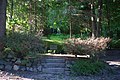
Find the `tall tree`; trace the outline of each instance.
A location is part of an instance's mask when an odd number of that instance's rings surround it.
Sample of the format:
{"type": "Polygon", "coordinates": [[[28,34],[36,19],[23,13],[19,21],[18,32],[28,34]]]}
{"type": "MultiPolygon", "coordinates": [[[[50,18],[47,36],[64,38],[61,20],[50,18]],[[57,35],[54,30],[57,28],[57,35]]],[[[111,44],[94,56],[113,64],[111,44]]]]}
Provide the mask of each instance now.
{"type": "Polygon", "coordinates": [[[109,29],[107,30],[109,30],[108,33],[110,33],[110,16],[109,3],[111,1],[107,0],[106,1],[106,7],[107,15],[106,13],[107,19],[107,25],[109,29]]]}
{"type": "Polygon", "coordinates": [[[0,51],[3,47],[3,43],[1,41],[5,36],[6,28],[6,6],[7,0],[1,0],[0,2],[0,51]]]}
{"type": "Polygon", "coordinates": [[[69,0],[69,27],[70,31],[69,29],[70,33],[70,38],[72,38],[72,26],[71,13],[71,1],[69,0]]]}
{"type": "Polygon", "coordinates": [[[33,10],[32,12],[33,4],[32,6],[33,2],[34,1],[30,0],[29,5],[29,18],[30,28],[30,32],[33,32],[33,24],[32,26],[33,22],[33,14],[32,16],[33,10]]]}
{"type": "Polygon", "coordinates": [[[97,37],[96,33],[97,29],[96,19],[95,6],[94,0],[91,0],[91,18],[92,24],[91,22],[92,32],[92,37],[97,37]]]}
{"type": "Polygon", "coordinates": [[[102,25],[101,23],[102,19],[102,10],[103,4],[103,0],[98,0],[98,11],[97,24],[97,37],[100,37],[101,33],[101,29],[102,25]]]}
{"type": "Polygon", "coordinates": [[[92,25],[91,23],[92,31],[92,37],[96,37],[94,38],[99,37],[101,36],[101,31],[102,23],[101,25],[102,19],[102,10],[103,4],[103,0],[97,0],[99,1],[91,0],[91,17],[92,25]],[[96,4],[97,2],[98,6],[96,8],[96,4]]]}
{"type": "Polygon", "coordinates": [[[34,0],[34,20],[35,24],[34,22],[35,26],[34,30],[36,33],[37,29],[37,0],[34,0]]]}

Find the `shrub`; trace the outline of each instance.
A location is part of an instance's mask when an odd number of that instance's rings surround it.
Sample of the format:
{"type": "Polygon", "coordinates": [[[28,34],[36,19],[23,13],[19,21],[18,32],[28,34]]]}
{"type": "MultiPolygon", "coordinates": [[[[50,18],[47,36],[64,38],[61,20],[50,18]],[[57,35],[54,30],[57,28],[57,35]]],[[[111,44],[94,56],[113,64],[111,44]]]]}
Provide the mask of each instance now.
{"type": "Polygon", "coordinates": [[[112,49],[120,49],[120,39],[116,40],[112,40],[109,44],[109,48],[112,49]]]}
{"type": "MultiPolygon", "coordinates": [[[[14,52],[14,54],[16,57],[23,58],[32,53],[33,54],[43,53],[44,51],[44,47],[41,40],[39,38],[32,35],[28,35],[23,33],[13,33],[15,34],[11,34],[7,35],[5,42],[6,46],[5,44],[5,48],[7,48],[11,49],[8,51],[12,50],[10,51],[14,52]]],[[[4,51],[4,53],[6,53],[6,49],[4,51]]]]}
{"type": "Polygon", "coordinates": [[[81,40],[83,39],[77,38],[67,39],[65,43],[65,51],[66,49],[67,53],[71,53],[76,55],[79,54],[85,54],[93,56],[95,56],[95,53],[97,53],[106,49],[107,45],[108,42],[109,44],[110,40],[109,38],[105,38],[101,37],[102,38],[95,38],[97,39],[91,38],[85,40],[81,40]]]}
{"type": "Polygon", "coordinates": [[[106,68],[106,64],[104,62],[98,61],[93,61],[89,59],[90,60],[85,59],[87,60],[83,59],[85,60],[78,60],[71,66],[71,70],[73,74],[74,72],[74,75],[93,75],[101,72],[102,70],[106,68]]]}

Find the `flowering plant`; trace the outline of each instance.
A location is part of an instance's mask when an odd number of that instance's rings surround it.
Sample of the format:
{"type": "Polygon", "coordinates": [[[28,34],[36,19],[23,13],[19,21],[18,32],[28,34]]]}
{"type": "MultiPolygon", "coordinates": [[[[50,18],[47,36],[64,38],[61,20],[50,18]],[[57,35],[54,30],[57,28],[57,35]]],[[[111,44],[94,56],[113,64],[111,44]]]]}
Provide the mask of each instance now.
{"type": "Polygon", "coordinates": [[[107,48],[107,44],[112,40],[109,38],[99,37],[101,38],[89,38],[85,40],[83,40],[79,38],[77,38],[67,39],[65,43],[65,51],[66,49],[67,53],[71,53],[77,55],[77,54],[81,54],[92,55],[92,56],[96,54],[94,53],[99,53],[101,51],[105,50],[107,48]]]}

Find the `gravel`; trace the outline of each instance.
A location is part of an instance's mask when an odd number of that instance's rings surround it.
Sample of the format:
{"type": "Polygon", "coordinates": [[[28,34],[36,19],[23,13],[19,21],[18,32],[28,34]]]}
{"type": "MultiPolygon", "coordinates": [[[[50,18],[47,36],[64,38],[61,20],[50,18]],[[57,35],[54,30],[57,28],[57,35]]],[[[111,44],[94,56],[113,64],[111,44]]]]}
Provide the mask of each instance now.
{"type": "Polygon", "coordinates": [[[120,80],[119,77],[120,79],[120,74],[113,74],[109,75],[105,74],[107,75],[95,76],[71,76],[73,75],[69,76],[63,74],[59,75],[53,74],[48,74],[33,72],[23,71],[17,72],[19,71],[0,71],[0,80],[120,80]]]}

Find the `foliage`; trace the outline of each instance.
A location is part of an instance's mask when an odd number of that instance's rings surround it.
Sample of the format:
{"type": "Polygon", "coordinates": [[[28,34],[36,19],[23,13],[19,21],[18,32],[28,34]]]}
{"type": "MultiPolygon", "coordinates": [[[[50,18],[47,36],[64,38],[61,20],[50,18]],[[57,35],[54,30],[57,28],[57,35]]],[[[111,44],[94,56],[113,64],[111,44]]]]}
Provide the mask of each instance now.
{"type": "Polygon", "coordinates": [[[68,20],[68,16],[67,15],[68,11],[67,10],[68,2],[65,0],[57,1],[59,0],[56,0],[52,1],[45,1],[49,3],[46,5],[50,6],[48,7],[46,12],[48,20],[47,18],[47,25],[51,28],[55,28],[53,29],[59,28],[61,31],[65,33],[68,32],[69,27],[67,26],[69,25],[68,20]]]}
{"type": "Polygon", "coordinates": [[[120,4],[119,6],[120,2],[119,0],[106,0],[104,1],[103,12],[103,18],[104,16],[103,21],[103,25],[102,23],[103,27],[103,28],[102,32],[105,34],[102,34],[110,37],[114,39],[119,39],[120,37],[120,22],[119,24],[120,16],[120,4]]]}
{"type": "MultiPolygon", "coordinates": [[[[15,53],[9,48],[5,48],[1,54],[0,60],[1,59],[2,59],[6,58],[9,54],[12,55],[15,53]]],[[[13,55],[13,57],[14,57],[14,56],[13,55]]]]}
{"type": "Polygon", "coordinates": [[[112,49],[120,49],[120,39],[116,40],[112,40],[109,44],[109,48],[112,49]]]}
{"type": "MultiPolygon", "coordinates": [[[[81,3],[76,1],[68,3],[70,2],[65,0],[58,1],[60,0],[40,0],[42,1],[36,0],[27,0],[21,1],[23,0],[18,1],[10,0],[8,0],[7,13],[7,25],[8,29],[13,29],[11,28],[16,27],[15,25],[19,26],[20,27],[22,31],[27,32],[31,31],[31,28],[33,32],[34,31],[36,30],[38,32],[40,28],[44,28],[46,33],[48,28],[55,28],[53,29],[59,28],[62,33],[69,33],[69,27],[70,23],[68,14],[70,13],[74,13],[79,12],[76,10],[79,10],[79,5],[85,5],[85,7],[87,7],[86,2],[81,3]],[[68,7],[70,6],[70,5],[74,7],[72,11],[70,11],[68,7]],[[12,2],[12,1],[13,1],[13,5],[12,2]]],[[[72,16],[71,14],[72,18],[72,33],[78,34],[84,32],[87,33],[89,33],[89,29],[88,32],[83,28],[83,26],[87,26],[88,23],[86,23],[83,18],[76,16],[72,16]]],[[[84,18],[86,18],[85,20],[88,20],[87,16],[84,18]]]]}
{"type": "Polygon", "coordinates": [[[5,49],[8,48],[10,52],[10,49],[13,53],[14,51],[14,56],[21,58],[23,58],[32,53],[33,54],[35,55],[40,53],[44,53],[44,45],[43,45],[41,40],[37,37],[35,36],[22,33],[16,33],[12,34],[8,34],[6,38],[5,45],[6,43],[4,52],[8,52],[9,51],[5,49]]]}
{"type": "MultiPolygon", "coordinates": [[[[15,32],[17,29],[17,32],[24,32],[29,33],[33,32],[38,33],[41,28],[45,30],[43,31],[48,34],[50,34],[50,29],[52,28],[56,29],[60,29],[60,31],[62,34],[66,34],[68,35],[70,31],[69,32],[70,23],[71,25],[72,31],[71,31],[73,36],[78,37],[78,36],[82,38],[91,36],[92,31],[91,24],[92,24],[91,20],[92,14],[91,16],[90,4],[91,4],[90,0],[49,0],[18,0],[20,1],[14,0],[8,0],[7,13],[7,27],[8,31],[13,30],[14,30],[13,27],[15,28],[15,32]]],[[[119,39],[120,37],[120,26],[119,28],[120,22],[119,24],[120,18],[120,1],[118,0],[106,0],[101,4],[103,4],[102,13],[103,14],[102,17],[101,28],[102,26],[101,33],[102,31],[101,36],[108,37],[115,39],[119,39]]],[[[99,11],[98,4],[99,6],[98,0],[93,0],[95,7],[95,14],[96,18],[99,14],[98,9],[99,11]]],[[[51,36],[49,37],[52,39],[55,38],[51,36]]],[[[56,36],[55,39],[60,40],[56,36]]],[[[61,38],[64,38],[64,35],[63,37],[60,35],[61,38]]],[[[96,23],[97,25],[99,24],[97,23],[96,23]]],[[[61,40],[62,42],[62,39],[61,40]]],[[[114,44],[114,41],[113,42],[114,44]]]]}
{"type": "Polygon", "coordinates": [[[104,69],[105,69],[106,65],[106,64],[100,61],[94,61],[87,59],[89,60],[85,59],[87,60],[84,59],[82,60],[77,60],[71,67],[72,72],[76,75],[91,75],[99,73],[104,69]]]}
{"type": "Polygon", "coordinates": [[[76,55],[79,54],[87,54],[92,56],[96,55],[94,54],[97,53],[106,49],[107,45],[107,43],[111,42],[110,41],[110,38],[106,38],[100,37],[102,38],[95,38],[97,39],[91,38],[85,40],[81,40],[83,39],[77,38],[67,39],[65,43],[65,48],[68,53],[71,53],[76,55]]]}

